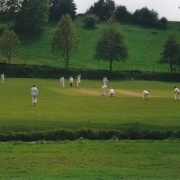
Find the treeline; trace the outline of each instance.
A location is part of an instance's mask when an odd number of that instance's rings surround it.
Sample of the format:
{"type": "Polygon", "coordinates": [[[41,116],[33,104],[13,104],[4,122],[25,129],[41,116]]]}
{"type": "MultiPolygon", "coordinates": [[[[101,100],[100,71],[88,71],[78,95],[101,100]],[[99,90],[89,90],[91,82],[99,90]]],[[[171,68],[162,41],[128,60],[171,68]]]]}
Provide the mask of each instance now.
{"type": "Polygon", "coordinates": [[[95,4],[88,9],[90,10],[87,10],[86,14],[92,14],[96,15],[99,19],[100,21],[104,21],[108,18],[112,16],[114,16],[115,19],[120,22],[133,23],[140,25],[162,29],[166,29],[167,27],[168,20],[164,17],[160,19],[159,20],[159,16],[157,12],[153,10],[149,10],[146,6],[141,9],[136,10],[134,13],[129,12],[125,6],[120,6],[122,5],[116,6],[113,0],[99,0],[98,2],[94,3],[95,4]]]}
{"type": "MultiPolygon", "coordinates": [[[[76,5],[73,0],[43,0],[39,1],[35,0],[0,0],[0,22],[6,22],[11,29],[22,31],[33,31],[41,29],[46,22],[51,21],[58,21],[62,16],[66,14],[70,14],[71,18],[75,19],[77,15],[76,10],[77,10],[76,5]]],[[[146,26],[164,29],[167,28],[167,19],[164,17],[159,19],[157,12],[153,10],[149,10],[147,7],[137,10],[133,13],[128,11],[125,6],[120,5],[116,6],[115,2],[112,0],[99,0],[86,11],[83,15],[92,14],[96,16],[100,22],[105,21],[113,16],[117,21],[122,22],[128,22],[146,26]]]]}

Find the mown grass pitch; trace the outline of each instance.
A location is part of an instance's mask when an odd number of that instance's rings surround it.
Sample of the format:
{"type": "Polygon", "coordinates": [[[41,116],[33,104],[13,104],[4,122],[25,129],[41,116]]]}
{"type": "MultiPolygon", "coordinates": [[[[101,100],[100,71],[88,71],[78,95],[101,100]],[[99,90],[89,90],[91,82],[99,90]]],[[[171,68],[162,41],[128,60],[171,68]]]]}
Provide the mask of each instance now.
{"type": "Polygon", "coordinates": [[[118,129],[136,122],[164,130],[178,130],[180,126],[180,101],[173,101],[173,89],[174,85],[180,88],[180,83],[149,81],[113,81],[109,80],[108,88],[113,87],[115,90],[115,97],[102,96],[101,93],[102,80],[84,80],[83,78],[79,89],[76,88],[76,79],[72,88],[69,87],[69,82],[67,78],[65,83],[66,87],[64,89],[60,88],[59,79],[42,79],[6,78],[4,84],[0,84],[1,107],[0,120],[0,128],[1,132],[18,131],[44,130],[48,129],[67,128],[74,129],[88,127],[97,128],[118,129]],[[39,94],[37,106],[32,106],[30,94],[30,89],[35,83],[39,90],[39,94]],[[150,100],[142,100],[142,91],[144,88],[150,92],[150,100]]]}

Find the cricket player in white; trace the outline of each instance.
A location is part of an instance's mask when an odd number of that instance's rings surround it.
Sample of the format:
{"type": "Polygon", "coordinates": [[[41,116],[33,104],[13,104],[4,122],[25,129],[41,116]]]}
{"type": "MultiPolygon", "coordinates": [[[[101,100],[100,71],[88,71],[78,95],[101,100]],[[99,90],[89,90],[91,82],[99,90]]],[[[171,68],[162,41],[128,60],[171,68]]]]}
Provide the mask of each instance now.
{"type": "Polygon", "coordinates": [[[78,75],[77,78],[77,87],[79,87],[79,85],[81,82],[81,75],[78,75]]]}
{"type": "Polygon", "coordinates": [[[30,91],[30,95],[32,96],[32,104],[35,105],[36,105],[37,101],[38,94],[38,90],[36,86],[34,84],[30,91]]]}
{"type": "Polygon", "coordinates": [[[3,72],[1,75],[1,83],[4,83],[5,76],[3,72]]]}
{"type": "Polygon", "coordinates": [[[72,87],[73,83],[73,77],[71,76],[69,80],[70,84],[70,87],[72,87]]]}
{"type": "Polygon", "coordinates": [[[60,84],[63,89],[65,86],[64,84],[65,80],[63,76],[60,78],[60,84]]]}
{"type": "Polygon", "coordinates": [[[103,81],[104,85],[107,85],[108,81],[107,77],[105,76],[104,75],[103,81]]]}
{"type": "Polygon", "coordinates": [[[109,95],[112,97],[114,97],[115,92],[113,88],[112,87],[109,91],[109,95]]]}
{"type": "Polygon", "coordinates": [[[102,95],[104,96],[106,93],[107,85],[103,85],[102,88],[102,95]]]}
{"type": "Polygon", "coordinates": [[[149,99],[149,92],[147,90],[143,90],[143,94],[142,92],[143,96],[143,99],[147,99],[145,98],[149,99]]]}
{"type": "Polygon", "coordinates": [[[180,92],[179,87],[178,89],[175,85],[174,90],[174,100],[179,100],[179,96],[180,92]]]}

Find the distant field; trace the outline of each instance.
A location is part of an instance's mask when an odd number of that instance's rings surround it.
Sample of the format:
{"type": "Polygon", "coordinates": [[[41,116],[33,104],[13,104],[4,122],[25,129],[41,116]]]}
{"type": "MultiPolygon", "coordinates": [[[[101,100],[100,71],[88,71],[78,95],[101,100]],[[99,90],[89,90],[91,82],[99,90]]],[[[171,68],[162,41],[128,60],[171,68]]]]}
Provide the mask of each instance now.
{"type": "MultiPolygon", "coordinates": [[[[180,35],[179,27],[180,23],[178,22],[169,22],[169,28],[166,30],[157,30],[157,34],[155,35],[151,33],[155,29],[128,24],[121,24],[120,26],[124,33],[128,43],[129,47],[130,56],[125,63],[119,62],[113,62],[113,70],[119,70],[117,69],[128,70],[136,70],[162,72],[169,72],[169,65],[160,65],[156,63],[163,49],[164,42],[169,34],[175,32],[177,39],[180,35]]],[[[47,65],[54,66],[65,67],[64,61],[62,59],[59,55],[55,55],[50,52],[50,46],[49,41],[51,29],[55,26],[49,23],[42,31],[27,35],[19,34],[20,39],[22,43],[19,51],[15,58],[13,57],[12,63],[21,63],[32,64],[47,65]]],[[[77,34],[80,39],[80,50],[76,53],[72,55],[69,68],[84,69],[109,69],[109,62],[97,61],[93,59],[94,47],[96,41],[100,33],[101,25],[97,25],[97,27],[92,30],[84,29],[80,17],[76,21],[77,34]]]]}
{"type": "Polygon", "coordinates": [[[51,79],[18,79],[14,78],[10,79],[7,78],[4,84],[0,84],[0,90],[1,98],[0,129],[1,132],[17,131],[25,131],[63,128],[76,129],[86,127],[112,129],[119,129],[137,122],[156,129],[173,130],[179,130],[180,124],[180,116],[179,105],[180,101],[173,101],[173,85],[180,86],[180,83],[168,83],[151,81],[110,81],[108,85],[114,88],[116,93],[114,98],[109,97],[108,94],[102,97],[101,92],[102,80],[86,80],[82,79],[82,84],[78,90],[75,86],[75,82],[73,88],[69,88],[68,80],[66,80],[66,88],[60,89],[59,80],[51,79]],[[35,83],[39,89],[39,97],[37,106],[31,106],[30,88],[35,83]],[[142,100],[141,93],[143,89],[147,89],[150,93],[150,100],[142,100]]]}

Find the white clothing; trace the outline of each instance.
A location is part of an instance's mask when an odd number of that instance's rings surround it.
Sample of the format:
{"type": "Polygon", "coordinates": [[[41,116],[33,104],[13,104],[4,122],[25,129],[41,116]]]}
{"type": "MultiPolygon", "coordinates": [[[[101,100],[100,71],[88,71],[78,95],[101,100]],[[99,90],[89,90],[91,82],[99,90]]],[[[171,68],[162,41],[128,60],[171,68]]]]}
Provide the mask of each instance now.
{"type": "Polygon", "coordinates": [[[78,75],[77,78],[77,87],[79,87],[79,85],[81,82],[81,75],[78,75]]]}
{"type": "Polygon", "coordinates": [[[70,84],[70,87],[72,87],[73,83],[73,77],[71,76],[69,80],[70,84]]]}
{"type": "Polygon", "coordinates": [[[32,104],[35,105],[36,105],[37,101],[38,93],[38,89],[34,86],[33,86],[30,91],[30,93],[32,97],[32,104]]]}
{"type": "Polygon", "coordinates": [[[60,79],[60,83],[61,87],[65,87],[64,83],[65,81],[64,77],[62,76],[60,79]]]}
{"type": "Polygon", "coordinates": [[[105,77],[104,76],[103,81],[104,85],[107,85],[108,81],[109,80],[105,77]]]}
{"type": "Polygon", "coordinates": [[[73,77],[71,76],[69,80],[71,84],[72,82],[73,84],[73,77]]]}
{"type": "Polygon", "coordinates": [[[105,95],[107,87],[107,85],[103,85],[102,88],[102,95],[105,95]]]}
{"type": "Polygon", "coordinates": [[[109,91],[109,95],[112,96],[114,96],[115,92],[114,93],[114,89],[111,88],[109,91]]]}
{"type": "Polygon", "coordinates": [[[180,92],[179,88],[176,87],[174,90],[174,99],[176,100],[180,99],[179,96],[180,92]]]}
{"type": "Polygon", "coordinates": [[[1,83],[4,83],[5,75],[3,74],[1,74],[1,83]]]}
{"type": "Polygon", "coordinates": [[[145,97],[149,98],[149,92],[147,90],[143,90],[143,99],[147,98],[145,97]]]}

